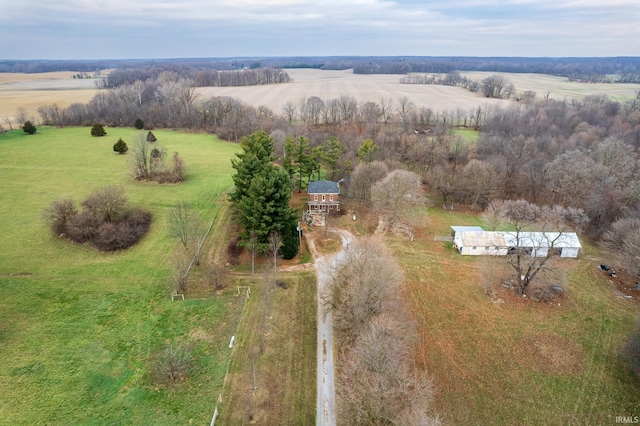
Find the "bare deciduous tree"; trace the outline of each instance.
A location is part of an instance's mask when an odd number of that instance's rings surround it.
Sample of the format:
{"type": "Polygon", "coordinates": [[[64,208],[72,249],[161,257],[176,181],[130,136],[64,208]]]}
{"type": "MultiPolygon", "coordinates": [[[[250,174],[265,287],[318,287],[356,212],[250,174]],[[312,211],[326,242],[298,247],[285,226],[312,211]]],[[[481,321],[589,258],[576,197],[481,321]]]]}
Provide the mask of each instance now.
{"type": "Polygon", "coordinates": [[[398,169],[392,171],[385,177],[376,183],[371,188],[371,198],[373,206],[383,219],[387,228],[392,229],[403,221],[409,209],[423,201],[420,176],[415,173],[406,170],[398,169]]]}
{"type": "Polygon", "coordinates": [[[296,106],[292,101],[289,101],[284,104],[282,108],[286,118],[290,125],[291,124],[292,124],[294,119],[295,119],[297,107],[296,106]]]}
{"type": "Polygon", "coordinates": [[[190,257],[188,253],[184,251],[175,251],[173,260],[174,264],[174,292],[177,294],[183,294],[186,292],[188,283],[188,276],[190,264],[190,257]]]}
{"type": "Polygon", "coordinates": [[[358,239],[351,243],[349,248],[345,253],[345,258],[334,272],[327,303],[334,313],[334,327],[345,341],[353,341],[365,330],[372,319],[386,311],[388,307],[388,301],[393,298],[402,279],[402,272],[397,264],[391,257],[381,240],[374,238],[358,239]]]}
{"type": "Polygon", "coordinates": [[[134,138],[134,146],[132,150],[133,158],[131,168],[132,166],[133,175],[135,179],[148,179],[151,174],[151,149],[144,136],[143,133],[138,133],[134,138]]]}
{"type": "Polygon", "coordinates": [[[504,202],[504,213],[514,230],[509,232],[515,239],[514,246],[510,248],[507,261],[515,273],[515,290],[517,294],[524,295],[539,273],[548,269],[552,257],[544,254],[553,252],[554,248],[564,239],[567,233],[573,230],[579,233],[588,221],[586,214],[580,209],[557,206],[541,208],[524,200],[509,200],[504,202]],[[537,232],[531,233],[534,227],[537,232]]]}
{"type": "Polygon", "coordinates": [[[502,225],[506,220],[505,215],[505,206],[502,200],[495,200],[490,203],[485,209],[481,216],[482,219],[487,225],[491,231],[494,231],[502,225]]]}
{"type": "Polygon", "coordinates": [[[440,420],[431,411],[432,388],[425,376],[416,372],[412,361],[410,345],[415,329],[399,291],[399,286],[402,280],[401,270],[395,261],[391,258],[382,241],[375,238],[353,240],[333,275],[327,303],[333,314],[336,337],[342,349],[338,356],[339,371],[336,386],[337,399],[336,405],[340,418],[347,424],[379,424],[438,425],[440,420]]]}
{"type": "Polygon", "coordinates": [[[190,206],[184,201],[177,204],[170,212],[170,232],[171,236],[177,237],[183,245],[185,250],[187,250],[190,243],[196,236],[199,227],[197,213],[191,210],[190,206]]]}
{"type": "Polygon", "coordinates": [[[479,207],[483,209],[489,204],[490,200],[498,195],[498,189],[500,185],[499,175],[495,167],[490,163],[481,160],[473,159],[466,164],[461,173],[461,191],[460,198],[464,201],[472,206],[472,208],[479,207]]]}
{"type": "Polygon", "coordinates": [[[431,384],[423,375],[413,371],[409,348],[406,337],[409,331],[406,326],[387,315],[382,315],[375,318],[367,329],[356,341],[349,353],[341,357],[337,389],[338,398],[337,407],[340,418],[348,424],[392,424],[415,425],[440,425],[439,417],[433,414],[431,408],[433,392],[431,384]]]}
{"type": "Polygon", "coordinates": [[[612,224],[610,230],[603,235],[602,242],[605,247],[615,254],[615,261],[627,268],[633,273],[640,274],[640,219],[634,218],[624,218],[618,220],[612,224]]]}
{"type": "MultiPolygon", "coordinates": [[[[496,74],[490,76],[486,78],[482,81],[482,87],[483,93],[486,97],[495,98],[502,98],[505,94],[505,92],[508,86],[512,86],[508,79],[501,75],[496,74]]],[[[516,89],[512,87],[509,87],[509,93],[516,89]]]]}
{"type": "Polygon", "coordinates": [[[124,211],[128,200],[124,193],[124,189],[122,186],[110,185],[94,190],[82,203],[83,207],[90,210],[96,214],[106,222],[113,222],[120,218],[124,211]]]}
{"type": "Polygon", "coordinates": [[[269,237],[265,251],[265,254],[272,260],[273,264],[273,271],[275,275],[277,272],[277,263],[280,256],[280,249],[282,248],[283,242],[282,236],[280,232],[276,231],[272,231],[269,235],[269,237]]]}
{"type": "Polygon", "coordinates": [[[9,130],[13,130],[13,124],[10,118],[8,117],[4,117],[3,120],[8,126],[9,128],[9,130]]]}
{"type": "Polygon", "coordinates": [[[257,253],[260,248],[260,246],[257,235],[254,231],[250,231],[249,237],[245,243],[245,246],[249,252],[251,256],[251,275],[252,279],[254,278],[255,266],[255,257],[257,253]]]}
{"type": "Polygon", "coordinates": [[[21,127],[28,121],[31,119],[28,116],[28,112],[25,107],[20,107],[16,110],[16,114],[15,119],[18,125],[21,127]]]}
{"type": "Polygon", "coordinates": [[[368,201],[371,199],[371,186],[376,182],[388,174],[388,168],[385,163],[378,161],[374,161],[372,162],[364,162],[357,165],[352,174],[349,185],[349,195],[357,200],[368,201]]]}
{"type": "Polygon", "coordinates": [[[45,221],[50,224],[51,229],[54,235],[61,235],[67,233],[67,221],[78,213],[75,201],[71,199],[62,199],[53,201],[52,204],[43,211],[42,216],[45,221]]]}

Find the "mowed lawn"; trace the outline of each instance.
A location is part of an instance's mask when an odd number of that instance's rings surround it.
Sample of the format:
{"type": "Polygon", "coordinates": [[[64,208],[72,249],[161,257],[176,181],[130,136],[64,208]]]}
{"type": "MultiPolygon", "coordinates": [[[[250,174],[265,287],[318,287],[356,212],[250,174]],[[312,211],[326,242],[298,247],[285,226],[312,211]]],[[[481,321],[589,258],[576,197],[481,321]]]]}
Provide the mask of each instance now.
{"type": "Polygon", "coordinates": [[[495,301],[485,295],[482,283],[504,262],[504,258],[463,257],[451,248],[451,243],[434,242],[434,235],[448,235],[450,225],[482,225],[476,215],[432,209],[421,218],[427,225],[418,232],[415,241],[391,236],[386,239],[406,273],[405,294],[419,329],[419,340],[416,344],[416,360],[432,379],[436,390],[435,407],[446,424],[507,425],[595,425],[615,424],[616,416],[640,416],[640,381],[625,368],[618,355],[626,337],[637,327],[639,304],[619,298],[615,288],[598,268],[598,250],[587,242],[580,258],[560,261],[556,279],[566,285],[565,297],[557,304],[537,303],[515,298],[508,292],[499,292],[495,301]]]}
{"type": "Polygon", "coordinates": [[[215,218],[225,191],[232,185],[230,160],[239,147],[219,140],[212,136],[153,131],[169,155],[178,150],[187,167],[187,181],[180,185],[162,185],[136,182],[130,177],[129,164],[132,154],[120,155],[113,153],[112,146],[121,136],[132,149],[136,130],[107,128],[107,137],[91,138],[89,128],[59,129],[40,127],[34,136],[15,131],[0,135],[0,182],[0,353],[0,424],[188,424],[204,424],[210,421],[229,358],[228,338],[236,329],[244,301],[230,293],[191,298],[186,301],[171,302],[172,253],[178,242],[168,236],[169,211],[177,202],[186,201],[199,211],[204,222],[215,218]],[[138,246],[123,252],[105,254],[83,245],[74,245],[53,236],[41,218],[41,211],[55,199],[72,198],[79,202],[95,188],[110,184],[123,185],[131,206],[150,210],[154,214],[151,231],[138,246]],[[154,380],[151,374],[155,360],[164,347],[171,342],[183,342],[194,349],[194,370],[185,381],[169,386],[154,380]]]}

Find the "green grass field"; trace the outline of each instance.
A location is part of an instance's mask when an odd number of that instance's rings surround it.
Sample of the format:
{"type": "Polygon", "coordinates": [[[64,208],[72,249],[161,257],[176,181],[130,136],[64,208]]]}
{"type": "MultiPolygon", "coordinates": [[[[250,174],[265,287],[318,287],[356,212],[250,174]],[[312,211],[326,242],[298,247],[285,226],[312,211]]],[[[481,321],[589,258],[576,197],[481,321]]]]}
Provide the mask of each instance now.
{"type": "Polygon", "coordinates": [[[168,236],[168,212],[178,201],[189,201],[207,223],[216,217],[225,192],[232,184],[230,159],[238,149],[237,145],[223,142],[210,135],[153,131],[169,154],[178,151],[187,166],[187,181],[180,185],[163,185],[136,182],[130,177],[129,166],[131,154],[120,156],[111,148],[120,136],[132,147],[136,130],[107,128],[107,137],[91,138],[88,127],[59,129],[40,127],[34,136],[16,130],[0,135],[0,179],[3,185],[0,195],[0,369],[0,424],[188,424],[209,423],[229,360],[228,339],[236,330],[244,300],[235,296],[235,288],[218,295],[191,295],[186,302],[171,302],[171,254],[177,243],[168,236]],[[153,213],[152,229],[138,246],[123,252],[105,254],[83,245],[75,245],[52,236],[40,217],[42,209],[56,199],[71,197],[79,202],[95,188],[109,184],[123,185],[132,207],[146,208],[153,213]],[[150,373],[155,359],[169,342],[183,342],[194,346],[195,368],[184,382],[166,385],[154,380],[150,373]]]}
{"type": "Polygon", "coordinates": [[[247,278],[245,284],[251,285],[251,292],[239,332],[234,355],[220,408],[220,425],[243,425],[252,422],[267,425],[315,425],[316,407],[316,305],[316,279],[314,274],[309,272],[290,272],[285,275],[280,273],[278,280],[286,283],[285,287],[268,285],[262,277],[258,277],[253,285],[247,278]]]}

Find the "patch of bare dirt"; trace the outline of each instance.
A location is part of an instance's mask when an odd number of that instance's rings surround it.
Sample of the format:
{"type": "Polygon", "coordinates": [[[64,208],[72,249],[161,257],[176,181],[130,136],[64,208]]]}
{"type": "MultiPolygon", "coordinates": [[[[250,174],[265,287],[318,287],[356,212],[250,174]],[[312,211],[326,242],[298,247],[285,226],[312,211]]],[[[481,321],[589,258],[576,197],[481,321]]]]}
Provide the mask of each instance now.
{"type": "Polygon", "coordinates": [[[603,270],[598,264],[598,268],[603,276],[607,277],[609,282],[614,285],[619,294],[620,297],[629,300],[636,300],[640,299],[640,277],[635,276],[625,269],[611,268],[608,270],[603,270]]]}
{"type": "Polygon", "coordinates": [[[209,332],[200,328],[195,328],[197,329],[194,329],[190,332],[189,339],[193,341],[198,341],[213,342],[214,340],[214,336],[209,332]]]}
{"type": "Polygon", "coordinates": [[[581,346],[573,340],[552,334],[536,334],[525,337],[517,346],[515,352],[520,364],[525,368],[551,375],[573,375],[582,373],[586,368],[587,358],[581,346]]]}

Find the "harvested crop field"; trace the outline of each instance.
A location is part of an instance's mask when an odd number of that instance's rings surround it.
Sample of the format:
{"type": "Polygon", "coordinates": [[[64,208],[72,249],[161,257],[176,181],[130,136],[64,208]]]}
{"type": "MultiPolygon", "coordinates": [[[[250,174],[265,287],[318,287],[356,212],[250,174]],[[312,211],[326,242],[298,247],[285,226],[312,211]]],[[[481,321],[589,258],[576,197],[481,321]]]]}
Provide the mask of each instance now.
{"type": "Polygon", "coordinates": [[[493,104],[505,104],[509,102],[505,100],[489,99],[459,87],[428,85],[412,85],[399,83],[401,75],[371,75],[353,74],[352,70],[330,71],[311,69],[287,69],[291,82],[282,84],[244,87],[216,87],[200,88],[199,92],[202,97],[221,96],[234,96],[249,104],[257,106],[262,105],[269,107],[275,114],[280,114],[284,104],[290,101],[298,105],[302,99],[316,96],[326,101],[344,96],[354,97],[360,102],[378,102],[382,99],[390,99],[395,102],[404,95],[418,107],[428,107],[436,111],[455,109],[459,107],[466,110],[482,105],[493,104]]]}
{"type": "Polygon", "coordinates": [[[571,82],[565,77],[555,76],[543,74],[525,73],[505,73],[483,72],[463,72],[462,75],[477,81],[481,81],[491,75],[497,74],[506,77],[515,87],[517,93],[523,93],[526,91],[535,91],[538,99],[540,99],[548,93],[550,98],[559,100],[566,99],[578,99],[590,95],[605,95],[614,100],[623,101],[636,98],[636,90],[640,90],[640,84],[633,84],[619,83],[614,84],[600,83],[591,83],[571,82]]]}
{"type": "Polygon", "coordinates": [[[37,109],[41,106],[57,104],[61,107],[66,107],[73,103],[85,103],[92,99],[98,90],[95,85],[96,79],[73,79],[74,72],[53,72],[32,74],[16,73],[0,73],[0,119],[9,118],[13,121],[17,108],[26,108],[29,118],[38,118],[37,109]]]}

